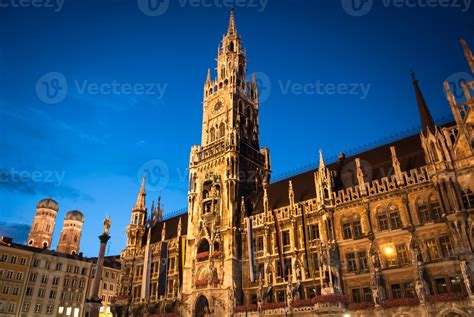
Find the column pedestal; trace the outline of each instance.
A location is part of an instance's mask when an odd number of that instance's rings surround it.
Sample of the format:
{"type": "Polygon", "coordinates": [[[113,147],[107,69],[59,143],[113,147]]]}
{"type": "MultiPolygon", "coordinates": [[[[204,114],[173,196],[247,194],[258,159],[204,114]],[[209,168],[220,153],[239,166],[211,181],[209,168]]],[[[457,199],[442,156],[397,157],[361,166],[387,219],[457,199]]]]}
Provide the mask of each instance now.
{"type": "Polygon", "coordinates": [[[107,241],[111,238],[106,232],[99,237],[100,243],[99,255],[97,261],[96,270],[93,282],[92,283],[92,287],[91,296],[85,300],[85,317],[99,317],[100,309],[102,306],[102,300],[98,294],[102,272],[105,253],[107,241]]]}

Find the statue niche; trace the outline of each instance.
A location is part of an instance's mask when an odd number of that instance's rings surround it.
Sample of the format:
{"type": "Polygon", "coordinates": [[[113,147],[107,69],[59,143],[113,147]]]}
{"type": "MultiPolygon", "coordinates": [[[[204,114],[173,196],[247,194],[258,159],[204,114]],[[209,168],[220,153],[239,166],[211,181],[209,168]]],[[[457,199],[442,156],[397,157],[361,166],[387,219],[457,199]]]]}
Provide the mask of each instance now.
{"type": "Polygon", "coordinates": [[[221,193],[221,187],[217,179],[209,180],[205,182],[203,187],[202,214],[206,215],[219,216],[218,210],[219,212],[221,193]]]}

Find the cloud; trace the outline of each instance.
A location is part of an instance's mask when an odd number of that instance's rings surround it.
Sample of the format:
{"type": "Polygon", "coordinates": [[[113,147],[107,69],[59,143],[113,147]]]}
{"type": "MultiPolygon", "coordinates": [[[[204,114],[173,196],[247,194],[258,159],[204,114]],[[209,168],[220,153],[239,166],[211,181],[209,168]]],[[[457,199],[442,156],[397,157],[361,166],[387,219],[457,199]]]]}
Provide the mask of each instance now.
{"type": "Polygon", "coordinates": [[[14,223],[0,222],[0,236],[4,236],[12,238],[14,242],[18,243],[23,244],[25,243],[29,232],[31,227],[30,226],[26,224],[14,223]]]}
{"type": "Polygon", "coordinates": [[[0,190],[20,193],[32,195],[40,195],[54,197],[69,198],[75,200],[79,200],[79,199],[93,202],[94,198],[90,195],[86,194],[75,188],[63,184],[65,173],[65,171],[35,170],[26,170],[4,169],[0,169],[0,190]]]}

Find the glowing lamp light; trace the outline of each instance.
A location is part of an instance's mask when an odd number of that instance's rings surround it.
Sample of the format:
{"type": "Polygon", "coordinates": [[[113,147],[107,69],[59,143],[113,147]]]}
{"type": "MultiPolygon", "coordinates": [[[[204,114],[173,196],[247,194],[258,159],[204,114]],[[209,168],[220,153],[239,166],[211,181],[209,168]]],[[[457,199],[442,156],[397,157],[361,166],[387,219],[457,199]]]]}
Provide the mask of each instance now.
{"type": "Polygon", "coordinates": [[[346,313],[342,316],[345,317],[350,317],[352,316],[348,313],[346,313]]]}
{"type": "Polygon", "coordinates": [[[389,247],[385,247],[384,251],[385,255],[389,257],[393,255],[394,253],[394,251],[392,247],[388,246],[389,247]]]}

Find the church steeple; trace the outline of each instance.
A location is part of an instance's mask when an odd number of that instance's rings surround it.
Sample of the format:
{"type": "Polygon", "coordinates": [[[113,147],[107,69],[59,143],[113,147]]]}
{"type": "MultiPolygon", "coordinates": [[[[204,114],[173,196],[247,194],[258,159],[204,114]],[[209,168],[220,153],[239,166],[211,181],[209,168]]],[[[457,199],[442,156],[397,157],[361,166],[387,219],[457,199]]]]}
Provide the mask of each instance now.
{"type": "Polygon", "coordinates": [[[235,23],[234,16],[234,8],[231,8],[229,22],[227,35],[233,34],[237,34],[235,23]]]}
{"type": "Polygon", "coordinates": [[[425,136],[429,131],[434,134],[435,130],[435,124],[432,117],[427,104],[424,98],[420,88],[414,72],[411,73],[411,74],[415,91],[418,107],[422,128],[422,132],[425,136]]]}
{"type": "Polygon", "coordinates": [[[464,39],[462,37],[461,39],[461,44],[463,48],[464,52],[464,54],[469,65],[472,73],[474,73],[474,56],[471,50],[464,39]]]}
{"type": "Polygon", "coordinates": [[[140,210],[144,210],[146,209],[145,198],[146,194],[145,189],[145,182],[146,178],[147,177],[143,176],[140,190],[138,194],[137,199],[135,206],[135,209],[140,210]]]}
{"type": "Polygon", "coordinates": [[[131,216],[130,223],[127,227],[127,247],[134,248],[141,245],[142,239],[145,233],[147,218],[147,211],[145,199],[146,194],[145,189],[145,181],[147,177],[143,176],[141,185],[140,190],[137,197],[137,200],[134,207],[133,207],[131,216]]]}

